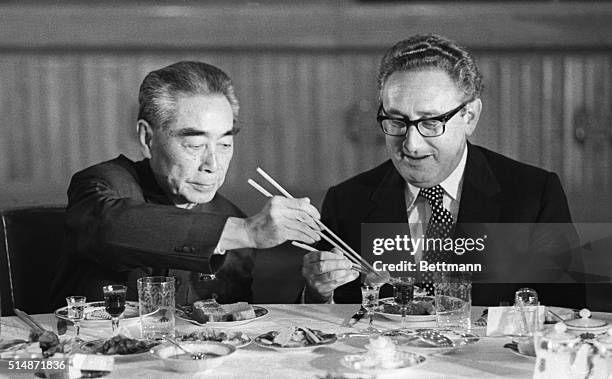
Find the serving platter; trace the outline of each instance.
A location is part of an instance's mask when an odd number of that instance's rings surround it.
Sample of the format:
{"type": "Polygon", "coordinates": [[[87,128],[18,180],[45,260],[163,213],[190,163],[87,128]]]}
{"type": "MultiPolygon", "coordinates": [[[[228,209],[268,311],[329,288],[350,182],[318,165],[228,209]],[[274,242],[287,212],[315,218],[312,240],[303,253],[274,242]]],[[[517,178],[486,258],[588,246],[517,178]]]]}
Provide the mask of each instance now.
{"type": "Polygon", "coordinates": [[[433,329],[448,338],[454,343],[454,346],[434,346],[416,337],[417,333],[428,330],[427,328],[423,329],[407,330],[405,335],[395,336],[394,339],[397,343],[398,349],[402,350],[413,351],[428,355],[435,354],[442,354],[448,352],[470,345],[477,343],[481,338],[477,335],[469,332],[446,329],[433,329]]]}
{"type": "Polygon", "coordinates": [[[252,305],[255,314],[255,318],[248,319],[244,320],[234,321],[220,321],[201,323],[196,320],[192,317],[193,308],[190,304],[185,306],[181,306],[176,308],[176,316],[177,318],[199,326],[209,326],[230,327],[244,325],[256,320],[258,320],[266,316],[269,312],[266,308],[256,305],[252,305]]]}
{"type": "MultiPolygon", "coordinates": [[[[388,310],[391,306],[398,307],[395,302],[394,297],[387,297],[379,300],[379,306],[375,309],[375,313],[383,316],[393,320],[401,320],[402,316],[399,309],[391,311],[388,310]],[[388,306],[386,311],[385,308],[386,304],[388,306]]],[[[435,313],[433,314],[422,315],[418,315],[406,314],[406,322],[427,322],[436,321],[436,317],[435,313]]],[[[426,302],[431,302],[433,305],[434,298],[430,296],[422,296],[418,297],[415,297],[416,300],[426,302]]]]}
{"type": "MultiPolygon", "coordinates": [[[[110,328],[110,324],[111,317],[105,310],[105,305],[104,301],[97,301],[95,302],[91,302],[85,303],[84,310],[84,318],[80,323],[81,327],[85,327],[89,326],[96,327],[107,324],[110,328]]],[[[139,307],[138,302],[130,301],[126,301],[126,307],[121,319],[121,323],[137,321],[139,318],[139,307]]],[[[68,316],[68,307],[66,306],[58,309],[54,312],[56,317],[69,321],[73,321],[68,316]]]]}
{"type": "Polygon", "coordinates": [[[257,336],[254,340],[258,346],[284,352],[297,351],[305,351],[314,349],[323,346],[332,344],[337,341],[337,336],[334,334],[323,334],[321,333],[317,336],[323,339],[321,342],[304,345],[288,346],[284,346],[273,342],[274,338],[279,334],[279,331],[271,331],[257,336]]]}
{"type": "Polygon", "coordinates": [[[236,348],[242,348],[247,346],[253,341],[245,332],[232,330],[225,330],[209,329],[207,330],[202,330],[189,333],[184,333],[176,338],[179,342],[218,342],[228,344],[233,346],[236,348]]]}
{"type": "Polygon", "coordinates": [[[81,343],[78,347],[77,353],[111,356],[115,358],[115,360],[124,361],[131,360],[149,355],[151,353],[151,349],[160,344],[161,342],[156,341],[138,340],[140,342],[145,343],[148,345],[133,353],[123,354],[103,354],[99,351],[104,344],[108,339],[98,339],[96,340],[88,341],[81,343]]]}

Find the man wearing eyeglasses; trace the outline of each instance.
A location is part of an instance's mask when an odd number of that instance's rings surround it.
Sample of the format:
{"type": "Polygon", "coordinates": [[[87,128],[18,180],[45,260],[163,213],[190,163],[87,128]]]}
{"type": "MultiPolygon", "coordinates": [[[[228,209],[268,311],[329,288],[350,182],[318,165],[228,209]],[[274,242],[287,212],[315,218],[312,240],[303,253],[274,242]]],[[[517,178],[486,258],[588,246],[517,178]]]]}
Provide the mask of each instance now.
{"type": "MultiPolygon", "coordinates": [[[[480,98],[483,87],[481,74],[472,55],[453,41],[434,35],[417,35],[398,43],[386,52],[378,69],[379,105],[377,120],[385,138],[389,160],[330,189],[325,198],[322,211],[322,221],[355,249],[360,250],[361,223],[408,223],[411,236],[456,237],[458,224],[477,223],[567,223],[562,236],[543,233],[539,241],[531,241],[533,245],[547,245],[549,253],[557,243],[563,251],[574,243],[575,234],[566,198],[557,175],[513,160],[468,142],[478,123],[483,104],[480,98]]],[[[335,250],[311,252],[304,256],[303,272],[306,282],[304,302],[360,302],[360,281],[349,260],[335,250]]],[[[475,304],[497,304],[502,297],[512,296],[517,285],[505,286],[474,286],[473,297],[475,304]]],[[[488,256],[490,270],[506,274],[518,263],[511,252],[488,256]]],[[[569,288],[574,294],[540,286],[544,300],[562,305],[564,296],[572,296],[580,304],[584,296],[581,289],[569,288]]],[[[457,257],[427,255],[435,253],[416,247],[413,262],[452,259],[457,257]]],[[[564,252],[551,257],[560,273],[569,265],[569,255],[564,252]]],[[[416,274],[419,282],[432,293],[433,279],[422,272],[416,274]]],[[[533,228],[526,228],[518,238],[532,239],[533,228]]],[[[532,264],[525,270],[532,270],[533,254],[529,258],[532,264]]]]}

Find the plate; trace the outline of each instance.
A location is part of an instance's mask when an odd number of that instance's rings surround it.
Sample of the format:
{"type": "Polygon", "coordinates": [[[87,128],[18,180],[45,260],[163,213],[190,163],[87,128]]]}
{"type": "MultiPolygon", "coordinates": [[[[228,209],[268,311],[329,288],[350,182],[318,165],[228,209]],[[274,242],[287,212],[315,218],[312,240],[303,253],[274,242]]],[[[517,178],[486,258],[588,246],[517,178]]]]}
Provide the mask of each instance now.
{"type": "Polygon", "coordinates": [[[373,373],[381,371],[385,372],[418,366],[422,364],[426,361],[426,357],[422,355],[404,351],[396,351],[393,361],[381,364],[381,362],[375,360],[368,354],[359,354],[347,355],[342,358],[340,362],[345,367],[368,373],[373,373]]]}
{"type": "MultiPolygon", "coordinates": [[[[395,305],[394,297],[389,297],[387,298],[383,298],[379,300],[380,306],[375,312],[376,313],[391,319],[397,320],[401,320],[402,316],[398,309],[397,314],[395,311],[391,312],[383,310],[384,305],[395,305]]],[[[435,312],[434,314],[424,315],[414,315],[406,314],[406,322],[427,322],[436,321],[436,317],[435,312]]],[[[433,304],[434,298],[430,296],[422,296],[414,298],[420,301],[429,302],[433,304]]]]}
{"type": "Polygon", "coordinates": [[[198,341],[219,342],[231,345],[237,348],[241,348],[247,346],[252,342],[251,338],[245,333],[240,331],[206,329],[184,334],[176,338],[179,341],[198,341]]]}
{"type": "MultiPolygon", "coordinates": [[[[105,304],[102,300],[97,302],[91,302],[85,303],[84,310],[84,320],[81,320],[80,325],[83,326],[98,326],[106,323],[110,326],[111,317],[105,310],[105,304]]],[[[120,320],[123,322],[135,321],[139,319],[139,307],[138,302],[130,301],[126,301],[126,308],[120,320]]],[[[68,310],[66,306],[58,309],[54,312],[56,317],[69,321],[73,321],[67,317],[68,310]]]]}
{"type": "Polygon", "coordinates": [[[426,354],[443,353],[458,349],[464,346],[471,345],[478,342],[480,338],[478,335],[468,332],[457,331],[448,329],[432,329],[445,336],[454,342],[455,346],[447,347],[441,347],[433,346],[417,338],[416,333],[428,330],[426,327],[422,329],[408,330],[405,335],[397,336],[393,337],[399,347],[413,351],[417,351],[426,354]]]}
{"type": "MultiPolygon", "coordinates": [[[[261,347],[274,349],[274,350],[286,352],[293,351],[302,351],[314,349],[323,346],[332,344],[337,341],[337,336],[334,334],[329,334],[330,337],[323,340],[319,343],[306,345],[294,346],[283,346],[277,343],[273,343],[272,341],[276,335],[278,335],[279,331],[271,331],[258,336],[254,340],[257,345],[261,347]]],[[[320,333],[317,337],[321,337],[325,334],[320,333]]]]}
{"type": "MultiPolygon", "coordinates": [[[[138,340],[140,342],[146,342],[147,346],[142,348],[141,350],[135,353],[127,354],[110,354],[105,356],[113,356],[117,360],[129,360],[140,357],[146,356],[150,353],[152,348],[160,344],[160,341],[156,341],[138,340]]],[[[97,352],[108,339],[98,339],[91,341],[87,341],[79,345],[78,352],[79,353],[87,354],[104,355],[104,354],[97,352]]]]}
{"type": "Polygon", "coordinates": [[[535,360],[535,355],[524,354],[524,353],[519,352],[518,347],[518,343],[517,341],[513,341],[510,343],[508,343],[503,346],[505,348],[512,352],[514,354],[520,356],[524,358],[535,360]]]}
{"type": "Polygon", "coordinates": [[[223,326],[227,327],[243,325],[262,318],[266,316],[269,312],[266,308],[256,305],[252,305],[254,312],[256,317],[251,319],[235,321],[219,321],[213,322],[201,323],[193,319],[191,315],[192,311],[192,305],[188,305],[186,306],[182,306],[176,308],[176,316],[177,318],[191,323],[196,325],[203,326],[223,326]]]}

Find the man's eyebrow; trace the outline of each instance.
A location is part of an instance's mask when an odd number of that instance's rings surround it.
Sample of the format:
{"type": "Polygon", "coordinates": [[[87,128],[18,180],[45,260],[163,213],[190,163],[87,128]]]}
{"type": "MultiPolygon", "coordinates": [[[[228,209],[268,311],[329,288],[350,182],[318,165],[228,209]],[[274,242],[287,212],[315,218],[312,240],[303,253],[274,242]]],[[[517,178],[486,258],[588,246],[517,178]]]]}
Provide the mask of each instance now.
{"type": "MultiPolygon", "coordinates": [[[[421,111],[417,112],[419,116],[418,119],[419,119],[438,116],[439,115],[443,113],[433,110],[424,110],[426,111],[421,111]]],[[[388,115],[401,116],[409,118],[409,117],[400,111],[394,108],[388,108],[390,109],[385,109],[385,111],[388,115]]]]}
{"type": "MultiPolygon", "coordinates": [[[[202,136],[208,136],[211,134],[208,132],[192,128],[183,128],[178,130],[169,132],[171,136],[181,137],[202,136]]],[[[222,135],[222,137],[227,136],[231,136],[237,134],[238,130],[234,127],[222,135]]]]}

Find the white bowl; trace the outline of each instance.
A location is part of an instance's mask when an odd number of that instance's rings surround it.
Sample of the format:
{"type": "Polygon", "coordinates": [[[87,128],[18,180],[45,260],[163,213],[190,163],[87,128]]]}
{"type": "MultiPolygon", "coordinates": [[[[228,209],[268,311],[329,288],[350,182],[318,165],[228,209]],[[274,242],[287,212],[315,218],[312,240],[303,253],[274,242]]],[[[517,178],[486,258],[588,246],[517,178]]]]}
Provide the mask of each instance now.
{"type": "Polygon", "coordinates": [[[177,359],[172,357],[185,353],[177,347],[169,343],[160,345],[152,349],[152,352],[156,354],[163,362],[165,367],[173,371],[180,372],[191,372],[204,371],[216,368],[224,361],[227,356],[235,352],[236,348],[228,344],[207,341],[203,342],[193,341],[195,342],[181,342],[181,346],[194,353],[209,353],[219,355],[216,357],[209,357],[199,360],[191,360],[177,359]]]}

